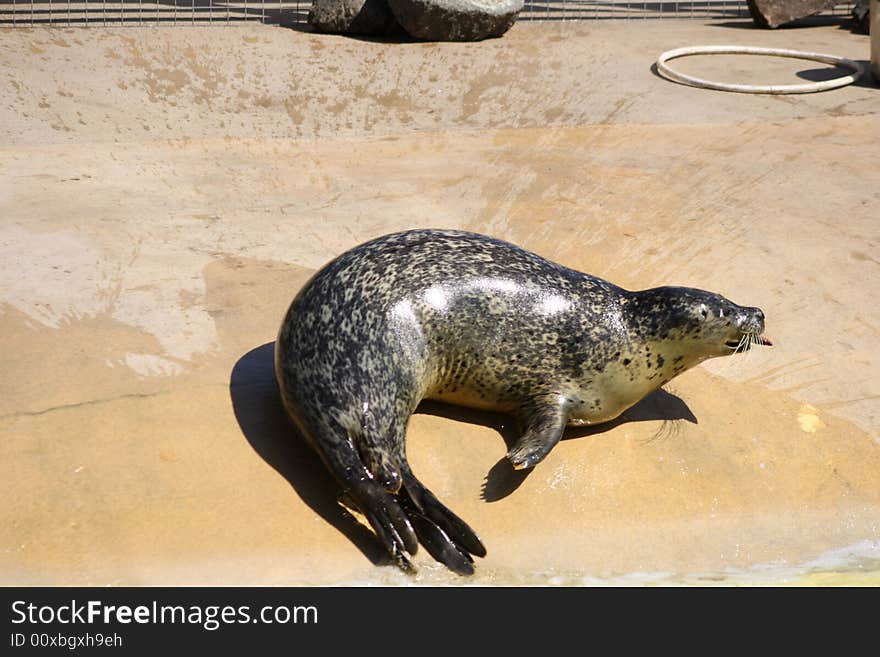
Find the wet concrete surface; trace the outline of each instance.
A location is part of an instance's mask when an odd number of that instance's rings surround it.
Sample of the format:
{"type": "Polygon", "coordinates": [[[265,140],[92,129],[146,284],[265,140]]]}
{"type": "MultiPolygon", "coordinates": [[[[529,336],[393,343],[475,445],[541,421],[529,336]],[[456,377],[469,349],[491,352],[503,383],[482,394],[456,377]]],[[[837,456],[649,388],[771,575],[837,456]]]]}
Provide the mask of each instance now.
{"type": "MultiPolygon", "coordinates": [[[[391,44],[268,27],[144,29],[6,29],[0,42],[0,370],[0,524],[0,582],[7,584],[461,584],[420,552],[414,579],[388,566],[371,535],[336,506],[335,488],[279,410],[272,372],[272,343],[289,301],[316,268],[345,249],[383,233],[414,227],[455,227],[492,234],[631,289],[671,284],[705,288],[764,310],[775,347],[705,364],[684,374],[609,427],[572,434],[526,477],[503,463],[509,420],[428,404],[411,421],[407,450],[416,475],[479,532],[490,553],[467,583],[880,583],[880,312],[877,308],[880,180],[880,89],[865,83],[807,97],[750,96],[693,89],[663,81],[650,71],[657,54],[674,47],[720,43],[787,47],[867,60],[868,38],[831,26],[769,32],[731,25],[641,22],[517,24],[504,38],[478,44],[391,44]]],[[[731,66],[716,57],[680,64],[691,73],[726,79],[771,75],[758,58],[731,66]]],[[[816,75],[814,62],[772,69],[785,83],[816,75]]]]}

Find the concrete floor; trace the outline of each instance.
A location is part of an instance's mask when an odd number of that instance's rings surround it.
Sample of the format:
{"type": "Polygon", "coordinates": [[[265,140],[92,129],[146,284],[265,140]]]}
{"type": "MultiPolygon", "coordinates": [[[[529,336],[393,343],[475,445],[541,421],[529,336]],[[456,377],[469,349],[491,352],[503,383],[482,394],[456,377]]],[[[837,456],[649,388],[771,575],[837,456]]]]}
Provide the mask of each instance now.
{"type": "MultiPolygon", "coordinates": [[[[502,39],[476,44],[381,43],[267,27],[141,29],[5,29],[0,43],[0,430],[0,584],[703,583],[880,583],[880,311],[877,303],[880,268],[880,89],[865,83],[810,96],[750,96],[692,89],[656,78],[650,67],[662,50],[688,45],[728,43],[796,48],[867,60],[869,38],[832,26],[764,32],[739,23],[519,23],[502,39]],[[426,226],[472,229],[510,240],[553,259],[632,289],[674,283],[705,288],[764,310],[775,348],[708,363],[685,374],[609,428],[563,441],[529,477],[513,477],[500,462],[506,449],[495,419],[428,409],[411,420],[408,449],[416,475],[477,530],[490,552],[470,581],[450,576],[420,552],[416,579],[385,566],[369,534],[338,512],[333,486],[315,457],[294,438],[275,398],[270,346],[289,301],[313,270],[343,250],[384,232],[426,226]]],[[[822,65],[791,60],[705,58],[680,62],[681,70],[732,81],[796,82],[823,76],[822,65]]]]}

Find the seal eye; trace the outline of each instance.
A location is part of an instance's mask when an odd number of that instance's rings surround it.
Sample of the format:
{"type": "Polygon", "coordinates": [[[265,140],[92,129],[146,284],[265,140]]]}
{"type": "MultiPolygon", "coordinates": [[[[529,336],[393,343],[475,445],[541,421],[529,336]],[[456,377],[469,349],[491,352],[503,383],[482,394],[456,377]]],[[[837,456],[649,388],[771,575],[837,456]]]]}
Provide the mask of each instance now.
{"type": "Polygon", "coordinates": [[[708,317],[708,311],[706,306],[701,304],[700,309],[700,313],[702,318],[705,319],[708,317]]]}

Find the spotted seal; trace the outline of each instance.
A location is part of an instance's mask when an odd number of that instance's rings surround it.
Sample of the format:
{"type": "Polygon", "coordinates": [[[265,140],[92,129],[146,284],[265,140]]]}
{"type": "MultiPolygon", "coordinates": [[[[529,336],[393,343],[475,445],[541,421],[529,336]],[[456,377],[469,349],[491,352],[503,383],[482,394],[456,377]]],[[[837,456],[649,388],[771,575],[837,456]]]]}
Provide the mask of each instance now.
{"type": "Polygon", "coordinates": [[[515,468],[532,468],[548,454],[569,425],[608,422],[672,378],[708,358],[728,355],[769,341],[762,337],[764,318],[761,309],[737,306],[717,293],[672,286],[631,292],[597,277],[569,269],[509,243],[480,234],[451,230],[413,230],[382,236],[342,254],[318,271],[293,300],[280,328],[275,350],[275,368],[283,403],[291,418],[400,566],[412,568],[404,553],[415,554],[420,542],[434,558],[459,574],[473,573],[473,556],[485,556],[486,550],[474,531],[415,478],[406,459],[405,438],[408,420],[423,398],[514,414],[523,432],[506,456],[515,468]]]}

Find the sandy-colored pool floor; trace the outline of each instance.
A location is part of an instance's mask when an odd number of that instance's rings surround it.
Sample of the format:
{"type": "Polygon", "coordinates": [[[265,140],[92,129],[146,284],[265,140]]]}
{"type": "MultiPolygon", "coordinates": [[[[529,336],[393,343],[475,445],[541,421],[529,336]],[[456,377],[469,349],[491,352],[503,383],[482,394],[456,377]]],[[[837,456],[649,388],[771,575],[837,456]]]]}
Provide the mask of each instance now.
{"type": "MultiPolygon", "coordinates": [[[[776,347],[706,364],[678,378],[614,426],[564,441],[524,479],[506,470],[499,418],[428,409],[411,420],[408,450],[416,475],[477,530],[490,552],[468,583],[880,583],[880,254],[880,89],[864,84],[811,96],[749,96],[697,90],[665,82],[650,71],[658,53],[674,47],[712,43],[779,46],[868,59],[868,39],[834,26],[768,32],[727,25],[643,22],[519,24],[502,39],[476,44],[388,44],[260,26],[229,28],[4,30],[0,46],[0,420],[0,584],[441,584],[461,582],[419,554],[415,580],[384,565],[374,540],[335,506],[335,490],[315,457],[295,439],[275,397],[270,347],[288,302],[313,271],[342,250],[383,233],[414,227],[454,227],[489,233],[632,289],[671,283],[715,290],[741,304],[762,306],[776,347]]],[[[760,81],[816,76],[813,63],[682,62],[697,74],[760,81]]]]}

